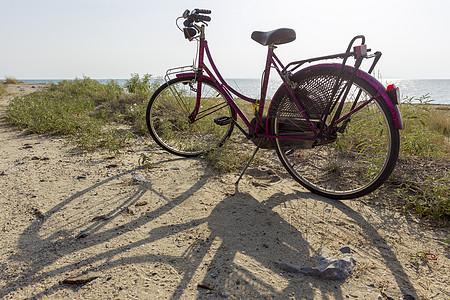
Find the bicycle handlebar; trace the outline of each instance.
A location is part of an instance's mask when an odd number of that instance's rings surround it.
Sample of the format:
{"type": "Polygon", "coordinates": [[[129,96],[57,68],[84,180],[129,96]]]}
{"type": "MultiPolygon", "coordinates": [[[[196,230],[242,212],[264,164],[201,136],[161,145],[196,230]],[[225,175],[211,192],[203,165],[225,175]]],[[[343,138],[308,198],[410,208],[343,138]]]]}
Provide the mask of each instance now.
{"type": "Polygon", "coordinates": [[[187,27],[192,27],[193,23],[196,22],[207,22],[211,21],[211,17],[203,15],[201,14],[210,14],[212,10],[200,9],[195,9],[191,12],[187,9],[183,14],[183,18],[187,19],[186,20],[183,24],[187,27]]]}
{"type": "Polygon", "coordinates": [[[191,14],[190,16],[193,20],[194,22],[198,22],[203,21],[207,22],[211,21],[211,17],[203,15],[197,14],[191,14]]]}
{"type": "Polygon", "coordinates": [[[185,38],[189,39],[190,41],[201,31],[200,27],[196,24],[193,23],[201,22],[206,25],[208,25],[205,23],[211,21],[211,17],[203,15],[201,14],[210,14],[212,10],[202,9],[194,9],[192,12],[188,10],[185,10],[183,14],[180,18],[184,18],[185,19],[184,23],[183,21],[184,29],[179,28],[184,32],[185,38]]]}
{"type": "Polygon", "coordinates": [[[194,9],[193,12],[195,14],[211,14],[211,10],[203,9],[194,9]]]}

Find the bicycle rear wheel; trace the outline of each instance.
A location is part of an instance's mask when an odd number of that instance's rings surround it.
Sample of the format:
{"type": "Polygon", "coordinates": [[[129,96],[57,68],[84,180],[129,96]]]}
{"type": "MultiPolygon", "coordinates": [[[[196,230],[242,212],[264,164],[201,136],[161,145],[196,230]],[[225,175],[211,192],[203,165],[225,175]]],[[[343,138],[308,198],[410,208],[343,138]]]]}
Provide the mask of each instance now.
{"type": "Polygon", "coordinates": [[[198,156],[210,150],[215,147],[221,146],[226,139],[231,135],[234,125],[232,122],[226,125],[219,126],[213,120],[219,116],[236,117],[233,109],[228,104],[225,97],[211,80],[203,79],[199,111],[194,121],[190,121],[190,116],[194,111],[197,101],[197,82],[194,76],[188,77],[176,78],[164,84],[152,95],[147,108],[146,118],[147,126],[152,137],[156,143],[166,150],[174,154],[186,157],[198,156]]]}
{"type": "MultiPolygon", "coordinates": [[[[292,177],[309,190],[320,195],[336,199],[347,199],[360,197],[375,190],[386,180],[393,170],[398,157],[400,143],[398,130],[395,126],[393,118],[385,101],[379,95],[376,99],[355,113],[342,132],[336,132],[337,136],[333,142],[320,145],[315,145],[308,149],[300,149],[292,146],[292,140],[280,139],[275,139],[275,145],[278,156],[285,167],[292,177]]],[[[318,65],[299,72],[291,79],[300,85],[295,94],[303,104],[310,118],[318,123],[321,114],[328,103],[333,88],[337,80],[343,79],[342,83],[338,90],[337,96],[346,84],[351,72],[347,68],[344,73],[340,75],[340,65],[318,65]]],[[[271,113],[273,120],[272,127],[275,135],[281,135],[287,119],[293,124],[302,124],[304,128],[296,127],[303,134],[307,134],[305,127],[305,119],[287,91],[281,88],[274,97],[273,101],[277,101],[271,113]]],[[[363,78],[356,76],[346,100],[342,116],[349,112],[354,99],[360,92],[359,103],[377,96],[378,90],[363,78]]]]}

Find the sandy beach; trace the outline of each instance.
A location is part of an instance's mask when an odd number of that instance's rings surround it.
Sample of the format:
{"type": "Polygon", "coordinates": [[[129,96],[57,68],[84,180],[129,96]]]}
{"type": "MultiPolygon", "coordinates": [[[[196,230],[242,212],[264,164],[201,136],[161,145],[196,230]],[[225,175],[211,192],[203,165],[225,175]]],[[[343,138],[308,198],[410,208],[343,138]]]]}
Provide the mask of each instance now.
{"type": "MultiPolygon", "coordinates": [[[[7,93],[0,98],[0,208],[0,299],[401,299],[450,299],[450,245],[444,242],[449,237],[449,228],[432,226],[388,203],[385,198],[393,191],[386,188],[360,199],[337,202],[311,194],[290,178],[279,162],[274,151],[263,152],[261,163],[251,166],[241,181],[239,193],[233,196],[234,184],[239,172],[217,174],[201,159],[182,159],[160,149],[147,138],[137,140],[119,155],[113,156],[107,152],[81,153],[69,139],[62,137],[29,134],[8,124],[4,118],[8,103],[13,97],[45,88],[36,84],[7,85],[7,93]],[[351,255],[356,261],[352,275],[344,280],[331,280],[288,272],[280,267],[280,262],[302,267],[314,267],[318,256],[325,253],[334,258],[340,258],[342,246],[349,246],[351,255]],[[138,163],[142,153],[149,157],[154,166],[145,170],[138,163]]],[[[440,173],[448,171],[448,164],[429,161],[423,165],[440,173]]],[[[398,168],[411,168],[404,161],[398,168]]]]}

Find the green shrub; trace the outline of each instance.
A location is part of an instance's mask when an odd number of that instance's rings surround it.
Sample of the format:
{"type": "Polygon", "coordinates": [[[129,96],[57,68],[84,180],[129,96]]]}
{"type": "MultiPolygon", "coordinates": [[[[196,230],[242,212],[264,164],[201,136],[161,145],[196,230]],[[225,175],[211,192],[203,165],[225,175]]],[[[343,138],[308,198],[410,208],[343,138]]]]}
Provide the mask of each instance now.
{"type": "Polygon", "coordinates": [[[445,151],[445,141],[440,133],[436,131],[429,125],[431,120],[431,107],[430,103],[433,102],[427,94],[418,98],[412,97],[403,99],[402,103],[399,108],[403,119],[404,128],[401,132],[401,151],[402,155],[410,155],[426,157],[434,157],[443,156],[445,151]]]}
{"type": "Polygon", "coordinates": [[[105,148],[116,151],[125,145],[128,140],[133,137],[133,133],[115,130],[108,124],[125,124],[131,126],[133,132],[143,135],[147,133],[145,121],[145,114],[148,98],[144,93],[152,93],[150,86],[143,92],[142,87],[136,88],[137,93],[126,93],[120,85],[113,81],[103,84],[89,78],[84,78],[71,81],[62,81],[57,84],[52,84],[48,89],[13,99],[8,107],[7,118],[11,123],[26,129],[32,133],[42,133],[72,135],[81,148],[88,150],[93,150],[97,148],[105,148]]]}
{"type": "Polygon", "coordinates": [[[0,97],[4,92],[5,94],[5,87],[3,83],[4,82],[0,82],[0,97]]]}
{"type": "Polygon", "coordinates": [[[130,79],[125,83],[125,87],[129,93],[149,96],[157,89],[160,84],[161,83],[157,80],[152,81],[151,76],[150,74],[145,74],[141,79],[139,75],[140,74],[132,74],[130,79]]]}
{"type": "Polygon", "coordinates": [[[441,220],[444,218],[450,220],[450,178],[446,178],[436,179],[429,178],[422,182],[410,181],[404,182],[400,188],[396,189],[397,196],[407,203],[405,205],[405,210],[409,209],[413,209],[423,217],[431,217],[435,220],[441,220]]]}

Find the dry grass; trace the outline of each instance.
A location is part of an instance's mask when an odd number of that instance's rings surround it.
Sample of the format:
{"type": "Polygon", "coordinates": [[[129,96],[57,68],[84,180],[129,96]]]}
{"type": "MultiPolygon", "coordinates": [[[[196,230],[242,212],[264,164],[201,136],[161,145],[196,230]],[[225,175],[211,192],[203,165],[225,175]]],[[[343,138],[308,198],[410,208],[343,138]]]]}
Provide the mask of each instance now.
{"type": "Polygon", "coordinates": [[[18,84],[19,82],[18,80],[12,77],[6,77],[5,79],[5,83],[8,84],[18,84]]]}

